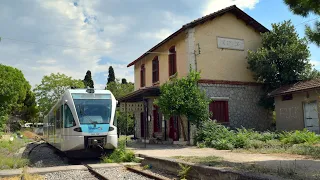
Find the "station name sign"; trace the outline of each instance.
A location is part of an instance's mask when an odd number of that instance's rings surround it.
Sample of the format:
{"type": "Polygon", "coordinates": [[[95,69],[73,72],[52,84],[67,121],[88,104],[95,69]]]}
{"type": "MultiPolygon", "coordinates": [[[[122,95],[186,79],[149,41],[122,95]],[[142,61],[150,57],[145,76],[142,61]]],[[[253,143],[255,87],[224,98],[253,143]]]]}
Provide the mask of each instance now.
{"type": "Polygon", "coordinates": [[[217,44],[218,48],[223,49],[242,50],[241,51],[245,50],[244,49],[244,40],[240,39],[229,38],[221,37],[217,37],[217,44]]]}

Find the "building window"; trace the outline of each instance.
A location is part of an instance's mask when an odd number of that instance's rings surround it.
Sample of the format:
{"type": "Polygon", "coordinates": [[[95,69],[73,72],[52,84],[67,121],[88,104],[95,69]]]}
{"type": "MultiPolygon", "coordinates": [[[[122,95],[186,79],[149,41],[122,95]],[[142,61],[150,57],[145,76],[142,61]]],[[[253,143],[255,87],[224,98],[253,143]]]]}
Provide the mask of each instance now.
{"type": "Polygon", "coordinates": [[[282,101],[292,100],[293,98],[292,94],[285,94],[287,95],[282,95],[282,101]]]}
{"type": "Polygon", "coordinates": [[[214,120],[215,120],[220,123],[227,123],[229,122],[228,107],[228,101],[214,101],[209,104],[209,110],[211,113],[211,119],[214,120]]]}
{"type": "Polygon", "coordinates": [[[169,76],[171,76],[175,74],[177,70],[176,63],[176,53],[175,48],[174,46],[170,48],[169,51],[169,58],[168,56],[169,62],[169,76]]]}
{"type": "Polygon", "coordinates": [[[158,56],[157,56],[153,59],[152,64],[152,82],[155,83],[159,81],[159,63],[158,56]]]}
{"type": "Polygon", "coordinates": [[[141,64],[140,77],[140,86],[143,87],[145,86],[145,68],[144,63],[142,66],[141,64]]]}

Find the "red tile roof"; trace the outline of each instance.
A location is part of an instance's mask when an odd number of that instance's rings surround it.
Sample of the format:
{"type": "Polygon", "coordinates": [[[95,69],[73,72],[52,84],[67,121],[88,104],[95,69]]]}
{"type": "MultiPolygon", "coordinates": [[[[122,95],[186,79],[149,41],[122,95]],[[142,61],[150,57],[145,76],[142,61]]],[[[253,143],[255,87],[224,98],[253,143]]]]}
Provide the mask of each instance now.
{"type": "Polygon", "coordinates": [[[276,96],[291,93],[305,91],[313,89],[319,89],[320,87],[320,78],[316,79],[314,79],[307,81],[301,81],[294,84],[281,87],[275,90],[270,93],[269,92],[269,96],[276,96]]]}
{"type": "Polygon", "coordinates": [[[159,43],[142,55],[137,59],[127,65],[127,67],[129,67],[133,65],[147,55],[148,55],[148,52],[152,52],[153,51],[180,33],[189,28],[192,28],[199,24],[204,23],[209,20],[211,20],[224,14],[229,12],[234,14],[238,18],[243,20],[246,24],[251,26],[258,31],[264,33],[264,32],[268,32],[269,30],[251,17],[243,11],[237,7],[238,6],[233,5],[210,14],[195,20],[182,26],[181,28],[159,43]]]}

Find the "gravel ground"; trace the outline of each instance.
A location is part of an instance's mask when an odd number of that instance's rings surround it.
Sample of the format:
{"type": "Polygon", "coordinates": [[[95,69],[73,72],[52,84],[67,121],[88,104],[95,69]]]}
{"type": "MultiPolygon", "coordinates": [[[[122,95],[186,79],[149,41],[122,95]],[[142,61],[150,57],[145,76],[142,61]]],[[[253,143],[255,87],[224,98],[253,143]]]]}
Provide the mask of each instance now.
{"type": "Polygon", "coordinates": [[[128,171],[121,167],[115,167],[117,168],[100,169],[96,169],[96,171],[100,173],[106,177],[110,179],[121,180],[150,180],[150,178],[145,177],[141,175],[133,173],[133,172],[128,171]]]}
{"type": "MultiPolygon", "coordinates": [[[[142,171],[158,176],[171,179],[178,179],[178,177],[167,172],[161,170],[155,169],[147,169],[142,171]]],[[[178,172],[177,173],[178,175],[178,172]]]]}
{"type": "Polygon", "coordinates": [[[25,149],[31,150],[33,147],[33,149],[28,158],[30,162],[30,166],[33,167],[47,167],[58,166],[69,165],[61,159],[59,155],[55,153],[55,150],[51,147],[44,143],[39,145],[37,143],[32,143],[34,144],[29,144],[27,148],[25,149]],[[34,146],[38,145],[37,147],[34,146]]]}
{"type": "Polygon", "coordinates": [[[90,172],[81,170],[71,170],[73,171],[68,171],[56,172],[45,174],[44,176],[46,180],[97,180],[97,178],[93,176],[90,172]]]}

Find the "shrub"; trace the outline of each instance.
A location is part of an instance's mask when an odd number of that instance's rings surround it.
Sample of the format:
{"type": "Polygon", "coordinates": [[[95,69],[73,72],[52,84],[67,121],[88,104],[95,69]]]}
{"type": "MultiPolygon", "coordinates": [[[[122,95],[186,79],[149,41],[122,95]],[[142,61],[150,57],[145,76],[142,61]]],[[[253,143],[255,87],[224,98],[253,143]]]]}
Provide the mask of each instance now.
{"type": "Polygon", "coordinates": [[[220,139],[222,140],[217,139],[219,140],[213,140],[212,143],[212,147],[213,147],[219,150],[230,150],[234,149],[234,147],[232,143],[226,139],[220,139]]]}
{"type": "Polygon", "coordinates": [[[205,146],[209,147],[213,147],[218,149],[222,149],[225,148],[229,149],[233,147],[232,143],[235,133],[226,127],[213,121],[209,120],[210,121],[204,121],[202,125],[197,133],[196,138],[197,142],[203,142],[205,146]]]}
{"type": "Polygon", "coordinates": [[[296,154],[303,155],[307,155],[311,156],[315,158],[320,158],[320,148],[319,146],[315,146],[308,144],[297,144],[293,145],[290,149],[290,152],[296,154]]]}
{"type": "Polygon", "coordinates": [[[246,146],[244,147],[247,149],[253,148],[255,149],[262,148],[266,146],[266,143],[262,141],[258,140],[249,140],[246,146]]]}
{"type": "Polygon", "coordinates": [[[102,159],[102,162],[107,163],[115,163],[126,162],[130,162],[137,161],[135,157],[134,152],[131,151],[126,149],[125,146],[125,139],[119,139],[118,144],[118,148],[113,151],[110,155],[103,156],[101,159],[102,159]]]}
{"type": "Polygon", "coordinates": [[[311,132],[306,129],[302,130],[304,131],[298,131],[298,130],[291,132],[284,132],[281,134],[280,135],[280,139],[283,143],[288,144],[299,144],[304,143],[315,144],[315,143],[320,141],[320,137],[313,132],[311,132]]]}
{"type": "Polygon", "coordinates": [[[231,150],[235,148],[242,148],[249,149],[255,151],[259,151],[264,153],[275,152],[283,152],[290,151],[291,148],[293,153],[297,154],[302,154],[316,156],[316,152],[319,152],[320,147],[308,146],[308,144],[311,145],[320,142],[320,136],[316,135],[314,132],[310,132],[305,129],[302,131],[284,132],[280,133],[272,132],[265,132],[261,133],[250,129],[240,128],[235,131],[229,129],[229,128],[210,120],[204,122],[198,131],[196,135],[197,146],[201,148],[202,147],[212,147],[221,150],[231,150]],[[303,146],[292,146],[295,144],[304,144],[303,146]]]}

